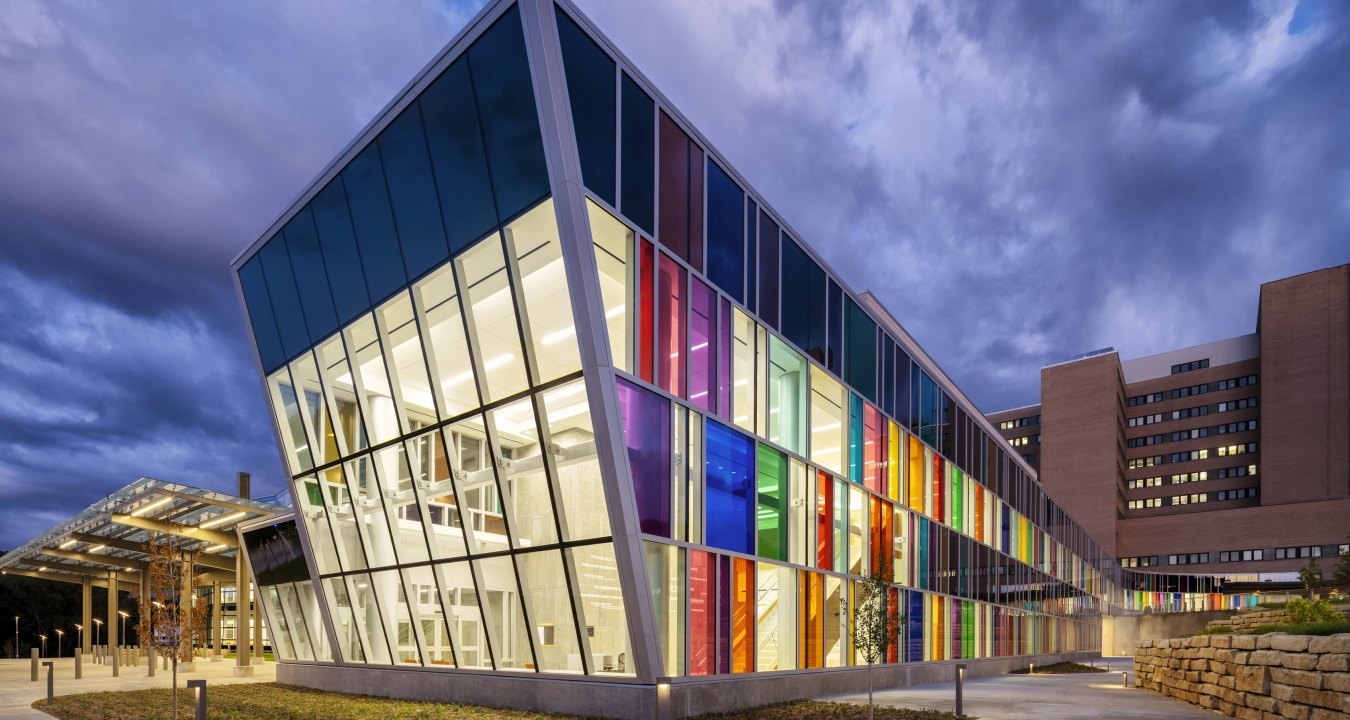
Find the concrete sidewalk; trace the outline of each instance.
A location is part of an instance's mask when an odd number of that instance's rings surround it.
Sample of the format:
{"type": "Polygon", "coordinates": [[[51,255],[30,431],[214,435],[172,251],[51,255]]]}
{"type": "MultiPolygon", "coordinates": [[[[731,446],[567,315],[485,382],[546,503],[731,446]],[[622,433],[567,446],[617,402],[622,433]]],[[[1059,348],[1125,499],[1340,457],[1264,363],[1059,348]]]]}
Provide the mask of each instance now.
{"type": "MultiPolygon", "coordinates": [[[[984,720],[1009,720],[1026,718],[1112,720],[1169,720],[1193,718],[1214,719],[1216,715],[1175,699],[1167,698],[1147,690],[1122,687],[1121,670],[1130,671],[1130,683],[1134,680],[1132,658],[1115,657],[1094,661],[1101,668],[1106,660],[1111,663],[1112,672],[1063,675],[1006,675],[969,679],[964,684],[963,713],[984,720]]],[[[954,710],[954,682],[875,691],[876,704],[899,707],[936,709],[950,712],[954,710]]],[[[867,703],[866,692],[817,698],[826,701],[867,703]]]]}
{"type": "MultiPolygon", "coordinates": [[[[57,695],[114,690],[131,690],[170,687],[172,672],[158,669],[154,678],[147,677],[147,667],[121,667],[121,677],[113,678],[111,667],[83,662],[83,680],[74,680],[74,658],[53,658],[55,675],[54,690],[57,695]]],[[[30,659],[2,659],[0,663],[0,720],[50,720],[50,716],[29,707],[33,702],[46,697],[46,668],[39,666],[39,682],[30,681],[30,659]]],[[[275,663],[256,665],[254,678],[233,678],[234,660],[215,662],[198,660],[196,672],[178,674],[179,688],[185,688],[187,680],[206,679],[209,686],[221,684],[275,682],[275,663]]]]}

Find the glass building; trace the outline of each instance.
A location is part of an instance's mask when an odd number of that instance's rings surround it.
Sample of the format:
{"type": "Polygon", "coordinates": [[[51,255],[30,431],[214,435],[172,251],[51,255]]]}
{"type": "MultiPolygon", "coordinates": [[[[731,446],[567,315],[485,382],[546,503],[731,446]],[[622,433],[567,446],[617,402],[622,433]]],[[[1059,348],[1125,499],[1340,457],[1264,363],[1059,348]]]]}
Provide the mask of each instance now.
{"type": "Polygon", "coordinates": [[[234,265],[297,507],[293,519],[244,533],[284,673],[288,667],[390,668],[677,687],[691,679],[823,671],[861,663],[850,640],[849,611],[857,582],[875,569],[893,569],[892,606],[904,619],[887,661],[905,663],[1093,652],[1100,646],[1100,615],[1114,608],[1217,607],[1246,601],[1220,595],[1206,578],[1131,573],[1101,551],[1038,485],[1033,472],[882,306],[848,287],[652,85],[571,4],[549,0],[501,0],[483,10],[234,265]]]}

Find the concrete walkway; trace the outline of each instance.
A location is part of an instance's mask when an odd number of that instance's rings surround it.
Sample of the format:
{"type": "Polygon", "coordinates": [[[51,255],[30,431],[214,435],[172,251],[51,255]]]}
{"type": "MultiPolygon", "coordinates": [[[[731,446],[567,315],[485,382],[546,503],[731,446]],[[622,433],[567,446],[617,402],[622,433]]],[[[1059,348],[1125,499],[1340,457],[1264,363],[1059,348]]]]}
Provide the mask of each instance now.
{"type": "MultiPolygon", "coordinates": [[[[148,677],[146,667],[121,667],[121,677],[113,678],[111,667],[84,662],[82,680],[74,680],[74,659],[67,657],[56,659],[54,690],[57,695],[113,690],[131,690],[170,687],[172,672],[157,669],[155,678],[148,677]]],[[[30,681],[30,659],[2,659],[0,663],[0,720],[51,720],[51,716],[30,708],[33,701],[46,698],[46,668],[39,666],[39,682],[30,681]]],[[[178,679],[180,688],[186,688],[186,681],[194,679],[207,679],[208,686],[243,682],[274,682],[276,665],[271,662],[255,666],[254,678],[233,678],[234,661],[211,662],[198,660],[196,672],[187,673],[179,672],[178,679]]]]}
{"type": "MultiPolygon", "coordinates": [[[[1213,720],[1216,715],[1185,703],[1142,689],[1122,687],[1121,670],[1128,670],[1130,683],[1134,680],[1132,659],[1116,657],[1098,660],[1093,663],[1100,667],[1109,660],[1113,672],[1063,675],[1005,675],[968,679],[964,684],[963,713],[984,720],[1006,720],[1027,718],[1105,720],[1170,720],[1192,718],[1213,720]]],[[[954,710],[954,682],[876,691],[875,696],[878,705],[942,710],[950,712],[954,710]]],[[[866,693],[817,698],[829,701],[867,703],[866,693]]]]}

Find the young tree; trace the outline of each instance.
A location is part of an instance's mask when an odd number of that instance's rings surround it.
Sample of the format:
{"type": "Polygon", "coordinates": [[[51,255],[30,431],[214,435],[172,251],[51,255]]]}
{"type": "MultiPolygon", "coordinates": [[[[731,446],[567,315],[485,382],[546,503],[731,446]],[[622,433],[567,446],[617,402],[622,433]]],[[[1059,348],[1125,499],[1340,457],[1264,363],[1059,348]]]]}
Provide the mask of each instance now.
{"type": "Polygon", "coordinates": [[[874,717],[873,685],[872,666],[887,657],[891,646],[895,641],[904,618],[891,603],[892,568],[888,560],[882,559],[876,562],[872,573],[856,585],[851,631],[854,647],[868,665],[869,720],[874,717]]]}
{"type": "Polygon", "coordinates": [[[196,588],[200,584],[193,570],[200,553],[186,549],[186,541],[179,535],[152,533],[147,543],[147,551],[151,557],[147,571],[149,575],[149,595],[140,599],[140,620],[138,631],[143,641],[171,659],[173,675],[173,719],[177,719],[177,675],[179,662],[193,662],[195,645],[205,636],[206,605],[196,602],[196,588]]]}
{"type": "Polygon", "coordinates": [[[1310,600],[1316,600],[1317,589],[1323,586],[1324,582],[1323,574],[1316,558],[1310,557],[1308,563],[1299,570],[1299,579],[1304,588],[1308,593],[1310,600]]]}
{"type": "MultiPolygon", "coordinates": [[[[1350,593],[1350,554],[1341,554],[1333,570],[1331,585],[1344,593],[1350,593]]],[[[1350,540],[1350,533],[1347,533],[1347,540],[1350,540]]]]}

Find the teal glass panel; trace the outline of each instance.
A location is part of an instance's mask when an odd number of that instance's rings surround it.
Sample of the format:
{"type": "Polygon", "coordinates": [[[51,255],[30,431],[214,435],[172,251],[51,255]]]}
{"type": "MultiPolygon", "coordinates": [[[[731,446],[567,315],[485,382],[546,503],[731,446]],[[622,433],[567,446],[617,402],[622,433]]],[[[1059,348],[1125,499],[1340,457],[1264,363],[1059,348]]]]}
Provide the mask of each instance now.
{"type": "Polygon", "coordinates": [[[758,555],[764,558],[787,561],[787,504],[789,500],[787,484],[787,459],[784,454],[766,445],[760,444],[758,448],[757,471],[757,501],[758,555]]]}
{"type": "Polygon", "coordinates": [[[479,119],[467,59],[460,59],[448,67],[420,96],[419,102],[428,149],[435,178],[446,238],[451,254],[455,254],[486,234],[498,224],[479,119]]]}
{"type": "Polygon", "coordinates": [[[261,363],[268,374],[285,362],[286,357],[282,347],[264,275],[260,256],[256,255],[239,269],[239,282],[246,304],[250,323],[258,350],[261,363]]]}
{"type": "Polygon", "coordinates": [[[469,49],[468,56],[482,126],[486,152],[499,218],[505,222],[543,198],[549,191],[547,171],[519,9],[513,5],[469,49]]]}
{"type": "Polygon", "coordinates": [[[621,188],[620,211],[650,236],[654,232],[655,156],[655,102],[624,72],[621,83],[621,188]]]}
{"type": "Polygon", "coordinates": [[[316,195],[310,206],[323,257],[338,323],[344,325],[371,306],[342,181],[340,177],[335,179],[316,195]]]}
{"type": "Polygon", "coordinates": [[[561,7],[555,7],[560,45],[584,185],[613,207],[616,203],[616,118],[617,106],[615,75],[616,64],[561,7]]]}
{"type": "Polygon", "coordinates": [[[287,358],[292,357],[311,345],[294,279],[291,263],[284,237],[278,234],[268,241],[260,251],[264,274],[284,353],[287,358]]]}
{"type": "Polygon", "coordinates": [[[383,163],[406,276],[414,279],[449,257],[418,104],[414,103],[402,112],[381,134],[378,142],[383,163]]]}
{"type": "Polygon", "coordinates": [[[358,245],[368,291],[371,302],[379,302],[407,283],[397,238],[378,144],[371,144],[359,153],[342,172],[342,181],[347,193],[351,219],[358,245]]]}
{"type": "Polygon", "coordinates": [[[292,266],[303,313],[310,338],[321,339],[335,331],[338,323],[322,254],[309,207],[305,206],[285,226],[283,231],[292,266]]]}

